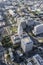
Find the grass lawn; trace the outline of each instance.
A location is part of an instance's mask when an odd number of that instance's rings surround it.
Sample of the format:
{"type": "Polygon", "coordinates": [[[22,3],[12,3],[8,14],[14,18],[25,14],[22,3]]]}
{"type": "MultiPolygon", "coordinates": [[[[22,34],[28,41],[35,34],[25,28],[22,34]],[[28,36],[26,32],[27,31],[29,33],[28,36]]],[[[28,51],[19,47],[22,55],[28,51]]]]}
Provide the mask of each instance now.
{"type": "Polygon", "coordinates": [[[11,33],[17,33],[17,26],[14,26],[9,29],[13,32],[11,33]]]}

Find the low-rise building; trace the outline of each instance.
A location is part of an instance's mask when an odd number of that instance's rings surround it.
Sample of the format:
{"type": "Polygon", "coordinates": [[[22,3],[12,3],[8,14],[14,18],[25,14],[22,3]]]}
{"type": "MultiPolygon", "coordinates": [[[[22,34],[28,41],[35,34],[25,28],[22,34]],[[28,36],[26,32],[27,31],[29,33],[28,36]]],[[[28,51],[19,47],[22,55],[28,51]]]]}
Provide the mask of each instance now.
{"type": "Polygon", "coordinates": [[[22,38],[28,37],[28,35],[25,31],[24,33],[23,31],[22,38]]]}
{"type": "Polygon", "coordinates": [[[34,27],[33,34],[36,35],[43,33],[43,24],[38,24],[40,25],[37,25],[34,27]]]}
{"type": "Polygon", "coordinates": [[[39,54],[35,54],[37,55],[33,56],[33,59],[32,57],[34,64],[35,65],[43,65],[43,60],[39,54]]]}
{"type": "Polygon", "coordinates": [[[14,14],[13,10],[11,8],[10,10],[9,8],[8,13],[13,16],[14,14]]]}
{"type": "Polygon", "coordinates": [[[1,27],[5,26],[5,22],[4,21],[0,21],[0,27],[1,27]]]}
{"type": "Polygon", "coordinates": [[[26,22],[27,25],[29,26],[33,26],[34,24],[34,20],[31,18],[29,18],[26,22]]]}
{"type": "Polygon", "coordinates": [[[17,35],[12,35],[11,38],[12,41],[14,46],[16,46],[20,45],[21,41],[19,36],[16,34],[17,35]]]}

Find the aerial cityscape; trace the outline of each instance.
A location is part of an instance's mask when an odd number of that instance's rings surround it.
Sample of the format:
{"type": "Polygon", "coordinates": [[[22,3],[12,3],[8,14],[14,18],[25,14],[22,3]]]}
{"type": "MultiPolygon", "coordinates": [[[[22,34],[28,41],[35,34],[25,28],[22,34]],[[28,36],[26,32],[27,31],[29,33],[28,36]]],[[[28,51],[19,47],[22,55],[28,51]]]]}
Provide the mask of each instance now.
{"type": "Polygon", "coordinates": [[[0,65],[43,65],[43,0],[0,0],[0,65]]]}

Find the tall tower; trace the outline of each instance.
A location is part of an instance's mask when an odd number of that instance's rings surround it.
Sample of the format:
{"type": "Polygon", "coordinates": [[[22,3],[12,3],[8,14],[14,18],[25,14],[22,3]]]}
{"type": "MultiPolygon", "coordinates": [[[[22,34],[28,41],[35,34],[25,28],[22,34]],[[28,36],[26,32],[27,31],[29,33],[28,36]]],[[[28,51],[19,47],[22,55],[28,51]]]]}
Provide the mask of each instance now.
{"type": "Polygon", "coordinates": [[[20,38],[22,38],[23,30],[22,26],[19,24],[18,27],[18,34],[20,38]]]}

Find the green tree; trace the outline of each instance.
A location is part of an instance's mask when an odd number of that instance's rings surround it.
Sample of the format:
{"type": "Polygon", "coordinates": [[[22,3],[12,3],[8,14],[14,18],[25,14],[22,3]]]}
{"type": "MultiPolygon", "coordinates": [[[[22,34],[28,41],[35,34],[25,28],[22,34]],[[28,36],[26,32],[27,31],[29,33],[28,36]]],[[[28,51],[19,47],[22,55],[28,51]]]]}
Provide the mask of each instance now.
{"type": "Polygon", "coordinates": [[[11,40],[9,36],[5,36],[2,41],[3,46],[7,48],[12,46],[12,44],[11,40]]]}

